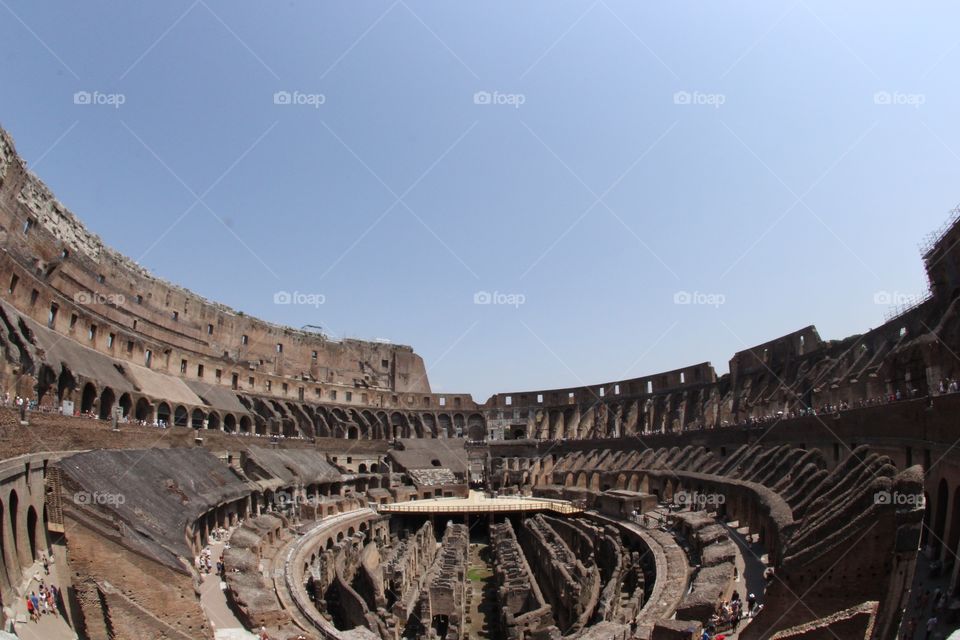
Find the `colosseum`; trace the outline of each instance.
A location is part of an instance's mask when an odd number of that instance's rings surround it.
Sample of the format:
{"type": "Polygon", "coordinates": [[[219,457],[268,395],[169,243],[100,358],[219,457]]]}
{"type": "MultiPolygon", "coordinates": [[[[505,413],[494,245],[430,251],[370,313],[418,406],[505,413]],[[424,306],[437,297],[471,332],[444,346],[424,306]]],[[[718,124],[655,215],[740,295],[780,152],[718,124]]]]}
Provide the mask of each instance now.
{"type": "Polygon", "coordinates": [[[0,130],[0,303],[3,407],[0,411],[0,597],[6,631],[24,638],[227,640],[246,638],[367,640],[488,638],[681,640],[708,637],[793,640],[901,638],[919,601],[954,626],[960,607],[960,454],[957,420],[960,410],[960,224],[956,213],[923,250],[930,295],[873,330],[840,339],[823,339],[812,325],[733,354],[723,376],[707,361],[640,377],[571,388],[504,391],[478,403],[469,393],[433,393],[423,359],[410,346],[330,337],[253,318],[157,278],[99,240],[26,168],[7,132],[0,130]]]}

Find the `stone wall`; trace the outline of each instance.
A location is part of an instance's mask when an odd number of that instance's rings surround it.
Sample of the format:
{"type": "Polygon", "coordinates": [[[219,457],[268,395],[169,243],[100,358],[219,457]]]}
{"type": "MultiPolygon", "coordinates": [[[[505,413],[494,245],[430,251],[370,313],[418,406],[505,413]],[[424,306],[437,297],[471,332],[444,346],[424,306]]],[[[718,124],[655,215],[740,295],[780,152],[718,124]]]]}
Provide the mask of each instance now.
{"type": "Polygon", "coordinates": [[[552,630],[556,630],[551,607],[546,601],[524,555],[510,521],[508,520],[501,524],[490,525],[490,537],[494,558],[494,569],[498,586],[498,602],[501,608],[501,627],[509,640],[520,640],[535,634],[548,633],[552,630]]]}
{"type": "MultiPolygon", "coordinates": [[[[557,625],[564,634],[577,633],[586,625],[599,599],[600,584],[598,571],[591,558],[579,558],[540,514],[524,520],[518,539],[530,566],[547,602],[551,605],[557,625]]],[[[579,547],[589,544],[578,539],[579,547]]],[[[578,538],[583,534],[574,534],[578,538]]]]}
{"type": "Polygon", "coordinates": [[[421,594],[419,614],[422,623],[427,629],[427,637],[444,637],[450,640],[456,640],[462,637],[462,627],[465,616],[465,586],[469,541],[469,529],[464,525],[450,523],[446,527],[439,550],[427,576],[426,583],[421,594]]]}

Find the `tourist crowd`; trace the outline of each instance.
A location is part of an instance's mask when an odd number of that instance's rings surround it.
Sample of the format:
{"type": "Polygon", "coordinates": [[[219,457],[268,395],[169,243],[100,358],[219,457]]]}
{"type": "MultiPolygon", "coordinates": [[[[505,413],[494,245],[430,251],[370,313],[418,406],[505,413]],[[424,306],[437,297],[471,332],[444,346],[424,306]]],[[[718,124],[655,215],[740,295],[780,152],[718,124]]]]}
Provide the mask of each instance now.
{"type": "Polygon", "coordinates": [[[63,605],[62,596],[59,589],[54,584],[46,585],[46,578],[50,573],[50,566],[53,562],[52,558],[48,558],[46,554],[42,554],[41,558],[43,566],[44,574],[37,573],[34,577],[38,584],[38,588],[25,597],[26,608],[30,621],[38,623],[43,615],[59,615],[63,605]]]}

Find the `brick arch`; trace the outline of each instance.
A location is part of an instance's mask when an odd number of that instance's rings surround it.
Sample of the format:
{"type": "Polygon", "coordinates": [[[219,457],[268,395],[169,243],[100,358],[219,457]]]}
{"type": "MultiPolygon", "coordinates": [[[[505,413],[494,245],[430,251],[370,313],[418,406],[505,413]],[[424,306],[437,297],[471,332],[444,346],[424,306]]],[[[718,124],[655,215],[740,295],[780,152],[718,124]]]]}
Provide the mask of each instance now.
{"type": "Polygon", "coordinates": [[[79,409],[80,413],[87,413],[92,411],[95,407],[98,396],[97,386],[92,381],[87,381],[82,388],[79,409]]]}
{"type": "Polygon", "coordinates": [[[154,415],[154,410],[149,399],[142,395],[136,402],[134,408],[134,419],[148,422],[152,420],[154,415]]]}

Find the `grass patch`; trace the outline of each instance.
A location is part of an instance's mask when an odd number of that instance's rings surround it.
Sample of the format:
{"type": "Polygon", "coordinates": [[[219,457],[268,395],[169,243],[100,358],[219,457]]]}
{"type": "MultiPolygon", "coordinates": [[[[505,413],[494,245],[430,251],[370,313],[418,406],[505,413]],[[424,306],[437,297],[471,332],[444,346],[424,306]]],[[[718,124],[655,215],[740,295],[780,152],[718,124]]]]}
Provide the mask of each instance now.
{"type": "Polygon", "coordinates": [[[467,576],[469,580],[474,581],[482,581],[492,576],[492,572],[488,569],[479,567],[471,567],[467,572],[467,576]]]}

